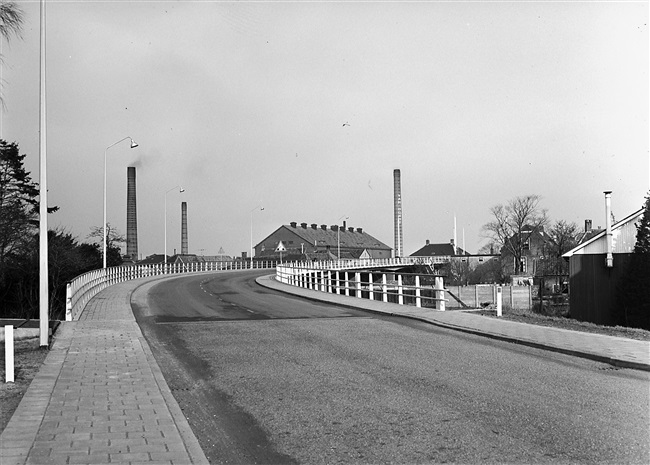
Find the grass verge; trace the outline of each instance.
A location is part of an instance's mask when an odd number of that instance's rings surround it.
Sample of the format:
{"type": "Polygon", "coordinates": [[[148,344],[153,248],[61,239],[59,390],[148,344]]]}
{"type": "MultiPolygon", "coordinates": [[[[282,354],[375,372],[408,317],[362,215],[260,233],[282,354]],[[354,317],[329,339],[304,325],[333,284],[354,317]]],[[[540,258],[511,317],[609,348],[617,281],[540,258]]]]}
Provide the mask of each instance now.
{"type": "Polygon", "coordinates": [[[5,348],[4,340],[0,343],[0,356],[1,360],[0,373],[0,432],[3,431],[28,388],[32,380],[38,372],[48,354],[48,350],[40,348],[40,339],[36,337],[34,338],[16,340],[14,343],[14,376],[15,382],[11,383],[6,383],[5,348]]]}
{"type": "MultiPolygon", "coordinates": [[[[544,313],[538,313],[530,310],[503,308],[502,314],[502,318],[513,321],[564,329],[620,337],[637,340],[646,341],[650,341],[650,331],[634,328],[630,328],[618,326],[609,326],[597,325],[593,323],[579,321],[561,315],[561,311],[554,312],[546,309],[544,313]]],[[[477,311],[476,313],[488,316],[496,317],[496,309],[489,309],[477,311]]]]}

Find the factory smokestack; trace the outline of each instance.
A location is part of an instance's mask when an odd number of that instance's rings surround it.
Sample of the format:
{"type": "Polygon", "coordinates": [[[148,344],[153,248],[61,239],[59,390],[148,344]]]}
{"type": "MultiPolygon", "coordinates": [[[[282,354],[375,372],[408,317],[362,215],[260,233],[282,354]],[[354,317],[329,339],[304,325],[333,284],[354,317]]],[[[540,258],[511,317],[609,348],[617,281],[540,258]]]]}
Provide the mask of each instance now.
{"type": "Polygon", "coordinates": [[[126,254],[130,259],[134,261],[138,259],[137,217],[136,184],[136,168],[132,166],[127,168],[127,222],[127,247],[126,254]]]}
{"type": "Polygon", "coordinates": [[[403,257],[403,246],[402,223],[402,210],[401,187],[401,174],[399,169],[395,169],[394,172],[394,239],[395,243],[394,252],[394,257],[403,257]]]}
{"type": "Polygon", "coordinates": [[[182,201],[181,206],[181,255],[188,255],[188,242],[187,219],[187,203],[182,201]]]}

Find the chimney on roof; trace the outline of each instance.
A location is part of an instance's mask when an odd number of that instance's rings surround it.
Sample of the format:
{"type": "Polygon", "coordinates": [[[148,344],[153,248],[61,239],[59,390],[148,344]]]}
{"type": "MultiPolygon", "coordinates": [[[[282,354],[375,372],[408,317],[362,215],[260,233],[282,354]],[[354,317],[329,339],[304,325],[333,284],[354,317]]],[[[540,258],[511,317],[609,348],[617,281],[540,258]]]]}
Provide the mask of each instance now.
{"type": "Polygon", "coordinates": [[[311,228],[315,230],[317,229],[318,225],[314,223],[315,224],[311,224],[311,228]]]}
{"type": "Polygon", "coordinates": [[[613,242],[612,229],[611,206],[611,191],[604,191],[605,196],[606,224],[606,248],[607,252],[606,257],[606,267],[609,268],[613,267],[613,242]]]}
{"type": "Polygon", "coordinates": [[[292,228],[296,228],[297,227],[297,223],[295,222],[291,222],[290,224],[292,228]]]}
{"type": "Polygon", "coordinates": [[[347,228],[346,222],[345,220],[343,222],[342,229],[344,232],[347,228]]]}
{"type": "Polygon", "coordinates": [[[588,219],[586,219],[585,222],[585,232],[590,232],[592,229],[592,220],[588,219]]]}
{"type": "Polygon", "coordinates": [[[321,227],[321,229],[325,231],[327,230],[327,226],[326,224],[322,224],[321,227]]]}
{"type": "Polygon", "coordinates": [[[348,230],[350,232],[354,232],[354,228],[353,227],[349,227],[348,230]]]}
{"type": "Polygon", "coordinates": [[[332,225],[331,228],[332,231],[338,231],[338,227],[339,229],[338,225],[332,225]]]}
{"type": "Polygon", "coordinates": [[[307,227],[307,223],[301,223],[301,228],[306,229],[307,227]]]}
{"type": "Polygon", "coordinates": [[[356,229],[358,233],[363,233],[363,232],[362,228],[358,228],[356,229]]]}
{"type": "Polygon", "coordinates": [[[430,245],[430,240],[427,239],[425,245],[430,245]]]}

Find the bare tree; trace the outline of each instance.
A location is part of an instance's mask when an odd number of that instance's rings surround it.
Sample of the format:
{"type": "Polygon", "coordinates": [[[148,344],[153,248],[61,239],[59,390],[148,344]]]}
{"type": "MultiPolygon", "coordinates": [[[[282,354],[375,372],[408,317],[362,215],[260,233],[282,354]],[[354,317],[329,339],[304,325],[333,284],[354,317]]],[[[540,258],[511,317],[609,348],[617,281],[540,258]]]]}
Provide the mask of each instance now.
{"type": "MultiPolygon", "coordinates": [[[[110,223],[107,223],[106,227],[107,245],[107,266],[118,266],[122,264],[121,245],[127,242],[125,238],[116,228],[112,227],[110,223]]],[[[102,240],[104,233],[103,228],[99,227],[91,227],[91,233],[86,237],[90,239],[102,240]]]]}
{"type": "Polygon", "coordinates": [[[556,249],[554,252],[559,256],[564,254],[576,245],[576,238],[579,228],[577,224],[573,222],[568,222],[564,220],[557,220],[548,232],[556,249]]]}
{"type": "Polygon", "coordinates": [[[542,230],[548,222],[547,211],[540,206],[541,197],[537,195],[527,195],[511,199],[506,205],[499,204],[490,209],[495,220],[486,223],[482,228],[483,235],[501,248],[502,252],[506,252],[514,257],[515,266],[514,273],[524,273],[522,257],[532,235],[542,230]]]}

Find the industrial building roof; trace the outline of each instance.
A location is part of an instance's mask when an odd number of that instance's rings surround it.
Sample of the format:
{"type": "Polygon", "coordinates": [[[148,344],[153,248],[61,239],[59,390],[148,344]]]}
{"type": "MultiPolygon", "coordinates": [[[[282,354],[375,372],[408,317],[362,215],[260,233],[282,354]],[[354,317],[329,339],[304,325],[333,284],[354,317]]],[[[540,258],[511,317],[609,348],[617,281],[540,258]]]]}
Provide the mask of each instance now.
{"type": "Polygon", "coordinates": [[[390,247],[364,231],[360,228],[344,228],[336,225],[332,226],[302,223],[291,223],[288,225],[283,225],[279,228],[273,234],[278,232],[283,229],[298,236],[300,240],[308,244],[316,245],[321,247],[328,246],[336,248],[340,242],[341,248],[366,249],[379,249],[392,250],[390,247]]]}

